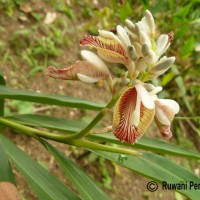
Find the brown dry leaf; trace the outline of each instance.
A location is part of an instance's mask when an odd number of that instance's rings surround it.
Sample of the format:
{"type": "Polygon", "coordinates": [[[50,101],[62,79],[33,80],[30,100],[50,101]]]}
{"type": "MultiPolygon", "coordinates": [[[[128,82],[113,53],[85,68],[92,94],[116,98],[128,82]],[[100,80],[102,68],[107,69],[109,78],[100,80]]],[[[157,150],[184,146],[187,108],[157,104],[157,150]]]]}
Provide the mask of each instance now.
{"type": "Polygon", "coordinates": [[[21,200],[21,199],[16,187],[15,186],[15,185],[9,182],[0,182],[0,200],[21,200]]]}

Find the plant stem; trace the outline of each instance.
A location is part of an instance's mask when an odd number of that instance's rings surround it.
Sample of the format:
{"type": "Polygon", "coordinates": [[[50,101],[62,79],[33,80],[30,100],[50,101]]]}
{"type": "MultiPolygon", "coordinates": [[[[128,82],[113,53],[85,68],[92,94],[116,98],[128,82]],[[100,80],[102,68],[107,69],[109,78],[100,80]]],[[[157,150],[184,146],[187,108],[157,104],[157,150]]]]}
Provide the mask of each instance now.
{"type": "Polygon", "coordinates": [[[28,127],[24,125],[13,122],[4,118],[0,117],[0,124],[11,128],[20,133],[33,137],[38,140],[40,140],[40,137],[67,144],[90,149],[105,151],[123,154],[127,154],[136,156],[137,155],[141,155],[141,153],[133,150],[127,149],[118,148],[93,142],[81,139],[70,139],[70,137],[65,135],[55,134],[50,133],[45,131],[35,129],[35,128],[28,127]]]}
{"type": "Polygon", "coordinates": [[[81,139],[77,139],[75,140],[69,141],[70,143],[68,144],[70,144],[81,147],[84,146],[86,148],[97,150],[100,150],[110,152],[122,154],[126,154],[130,155],[137,156],[141,155],[141,153],[137,151],[129,149],[122,148],[118,148],[110,146],[97,143],[96,143],[89,141],[81,139]]]}
{"type": "Polygon", "coordinates": [[[102,109],[99,113],[90,123],[91,124],[87,124],[89,125],[84,128],[84,129],[77,133],[70,136],[68,137],[71,139],[80,138],[85,136],[89,134],[93,127],[103,118],[105,114],[107,109],[111,109],[115,104],[119,97],[119,95],[115,97],[107,104],[107,106],[106,107],[102,109]]]}
{"type": "Polygon", "coordinates": [[[45,138],[54,140],[54,138],[61,136],[65,139],[69,139],[68,138],[69,135],[61,135],[50,133],[46,131],[40,130],[23,125],[9,120],[4,118],[0,117],[0,124],[4,125],[11,128],[19,133],[20,133],[36,138],[34,139],[38,139],[38,136],[44,137],[45,138]]]}

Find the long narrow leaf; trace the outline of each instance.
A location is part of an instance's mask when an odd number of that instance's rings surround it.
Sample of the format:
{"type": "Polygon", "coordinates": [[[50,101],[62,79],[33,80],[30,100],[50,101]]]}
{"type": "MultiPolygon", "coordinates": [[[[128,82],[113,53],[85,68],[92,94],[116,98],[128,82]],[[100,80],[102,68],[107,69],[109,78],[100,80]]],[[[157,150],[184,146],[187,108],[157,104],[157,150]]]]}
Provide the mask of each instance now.
{"type": "Polygon", "coordinates": [[[4,181],[13,183],[14,184],[15,184],[15,180],[13,172],[11,167],[10,164],[7,154],[4,149],[5,149],[5,148],[1,140],[1,137],[0,139],[0,182],[4,181]]]}
{"type": "MultiPolygon", "coordinates": [[[[127,143],[123,143],[123,145],[132,147],[145,150],[151,151],[164,154],[169,154],[173,155],[180,156],[197,159],[200,159],[200,154],[198,153],[193,152],[180,147],[161,140],[150,138],[143,136],[138,142],[133,145],[131,145],[127,143]]],[[[90,135],[89,138],[95,139],[101,141],[106,141],[111,143],[120,144],[118,145],[122,144],[121,142],[114,137],[112,133],[107,133],[103,134],[98,134],[90,135]]]]}
{"type": "MultiPolygon", "coordinates": [[[[182,77],[180,76],[178,76],[175,80],[180,92],[181,97],[182,97],[185,104],[188,110],[192,115],[194,112],[190,104],[189,99],[186,93],[187,91],[182,77]]],[[[177,67],[175,66],[171,68],[172,72],[177,75],[180,73],[177,67]]]]}
{"type": "Polygon", "coordinates": [[[131,156],[127,156],[123,161],[124,162],[118,162],[118,157],[116,154],[112,153],[98,151],[94,151],[94,152],[103,157],[120,165],[129,169],[146,177],[161,183],[165,181],[169,184],[179,184],[183,183],[187,184],[187,190],[175,190],[180,193],[181,193],[186,196],[193,200],[198,200],[200,196],[200,190],[195,190],[195,188],[194,187],[190,187],[190,182],[192,182],[198,184],[200,183],[200,179],[191,172],[169,160],[165,157],[150,153],[145,153],[141,156],[135,157],[131,156]]]}
{"type": "Polygon", "coordinates": [[[37,93],[35,92],[23,90],[18,90],[5,86],[0,85],[0,98],[4,98],[20,100],[24,101],[35,102],[45,104],[55,105],[69,107],[86,109],[93,110],[101,110],[105,105],[101,103],[94,102],[90,100],[83,99],[70,97],[68,96],[54,95],[37,93]]]}
{"type": "MultiPolygon", "coordinates": [[[[0,116],[4,116],[4,99],[0,99],[0,116]]],[[[0,86],[3,85],[5,85],[6,84],[4,79],[2,75],[0,73],[0,86]]]]}
{"type": "Polygon", "coordinates": [[[110,199],[96,184],[88,175],[86,175],[84,171],[75,163],[67,157],[61,152],[51,145],[49,143],[45,142],[45,144],[49,151],[53,154],[55,158],[58,162],[62,168],[66,175],[73,184],[77,189],[80,193],[83,199],[86,200],[108,200],[110,199]]]}
{"type": "Polygon", "coordinates": [[[0,135],[0,137],[5,147],[5,149],[10,158],[21,172],[27,181],[38,196],[41,200],[47,200],[45,199],[52,200],[80,200],[70,189],[63,184],[35,161],[29,156],[12,143],[6,138],[2,135],[0,135]]]}
{"type": "MultiPolygon", "coordinates": [[[[131,145],[127,143],[122,143],[117,139],[116,139],[112,133],[104,133],[100,134],[94,134],[86,136],[90,139],[104,142],[108,142],[126,146],[128,146],[140,149],[156,152],[164,154],[168,154],[173,155],[185,157],[197,159],[200,159],[200,154],[185,149],[170,143],[156,139],[149,138],[144,136],[136,143],[133,145],[131,145]]],[[[73,133],[74,132],[79,131],[86,126],[86,124],[82,122],[69,120],[47,116],[35,115],[16,115],[8,118],[11,119],[20,123],[21,123],[32,126],[41,127],[47,128],[53,130],[57,130],[63,132],[69,132],[73,133]]]]}
{"type": "Polygon", "coordinates": [[[87,125],[83,122],[72,120],[66,119],[53,117],[42,115],[28,114],[24,114],[22,115],[17,115],[9,117],[7,118],[16,122],[25,124],[25,125],[41,127],[46,128],[53,130],[56,130],[64,132],[72,133],[77,132],[84,128],[87,125]]]}

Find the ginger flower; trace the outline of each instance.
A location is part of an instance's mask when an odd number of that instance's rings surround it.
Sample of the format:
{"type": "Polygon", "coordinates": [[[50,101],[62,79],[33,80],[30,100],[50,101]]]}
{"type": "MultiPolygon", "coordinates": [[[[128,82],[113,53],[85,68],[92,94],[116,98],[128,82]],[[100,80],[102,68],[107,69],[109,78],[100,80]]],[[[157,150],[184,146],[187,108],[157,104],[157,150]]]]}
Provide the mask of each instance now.
{"type": "Polygon", "coordinates": [[[161,75],[172,66],[176,58],[163,56],[169,46],[173,38],[173,31],[168,34],[163,34],[156,38],[156,28],[153,16],[150,11],[146,10],[143,18],[135,24],[129,20],[125,20],[125,26],[117,25],[116,30],[116,34],[105,30],[99,30],[99,36],[86,35],[80,42],[81,47],[91,47],[95,49],[97,54],[85,50],[81,51],[81,56],[86,61],[80,61],[67,68],[59,69],[52,67],[47,68],[46,73],[49,76],[56,78],[70,80],[80,80],[89,83],[94,83],[100,80],[106,80],[110,87],[113,96],[120,95],[120,96],[114,108],[113,117],[113,134],[121,141],[125,141],[129,143],[133,143],[143,135],[154,119],[163,137],[169,139],[172,135],[170,128],[173,118],[179,111],[179,106],[177,102],[169,99],[159,99],[156,94],[163,89],[146,82],[156,78],[161,75]],[[113,80],[105,62],[112,63],[119,63],[124,65],[128,70],[119,78],[113,80]]]}
{"type": "Polygon", "coordinates": [[[172,135],[170,128],[171,122],[176,114],[179,112],[179,107],[178,103],[172,100],[168,99],[158,99],[156,94],[163,89],[160,87],[154,87],[153,85],[149,84],[138,83],[132,87],[128,88],[120,97],[114,109],[113,120],[113,131],[115,136],[121,141],[125,141],[129,143],[133,143],[139,139],[150,125],[155,117],[156,124],[157,124],[160,131],[164,138],[169,139],[172,135]]]}

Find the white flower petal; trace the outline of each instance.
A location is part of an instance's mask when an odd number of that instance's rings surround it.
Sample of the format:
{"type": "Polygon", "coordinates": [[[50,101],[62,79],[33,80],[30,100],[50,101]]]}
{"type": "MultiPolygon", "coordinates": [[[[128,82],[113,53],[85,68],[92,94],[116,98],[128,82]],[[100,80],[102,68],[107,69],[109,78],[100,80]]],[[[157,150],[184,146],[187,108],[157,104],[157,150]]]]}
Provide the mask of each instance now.
{"type": "Polygon", "coordinates": [[[168,35],[164,34],[160,35],[156,43],[156,48],[158,56],[159,57],[162,55],[167,48],[166,48],[168,45],[168,35]]]}
{"type": "Polygon", "coordinates": [[[109,73],[108,69],[104,62],[95,54],[92,52],[86,50],[82,50],[81,53],[82,58],[92,63],[98,68],[102,70],[104,70],[104,71],[109,73]]]}
{"type": "Polygon", "coordinates": [[[86,75],[78,73],[77,76],[81,81],[88,83],[94,83],[100,80],[102,79],[98,77],[99,78],[94,77],[90,77],[86,75]]]}
{"type": "Polygon", "coordinates": [[[145,107],[149,109],[153,109],[155,106],[153,100],[152,101],[151,97],[147,91],[141,84],[137,84],[136,86],[135,84],[135,87],[137,91],[139,96],[140,96],[141,100],[145,107]]]}
{"type": "Polygon", "coordinates": [[[170,121],[163,111],[163,110],[157,107],[156,108],[155,113],[157,118],[161,124],[168,126],[170,125],[170,121]]]}
{"type": "Polygon", "coordinates": [[[175,101],[170,99],[158,99],[157,102],[158,102],[160,106],[165,106],[172,110],[174,114],[177,114],[179,112],[180,108],[179,104],[175,101]]]}
{"type": "Polygon", "coordinates": [[[168,139],[172,136],[172,132],[170,130],[170,126],[173,119],[175,115],[176,114],[178,113],[180,108],[178,104],[178,103],[173,100],[169,99],[156,99],[155,102],[156,107],[155,118],[156,123],[162,135],[167,139],[168,139]]]}

